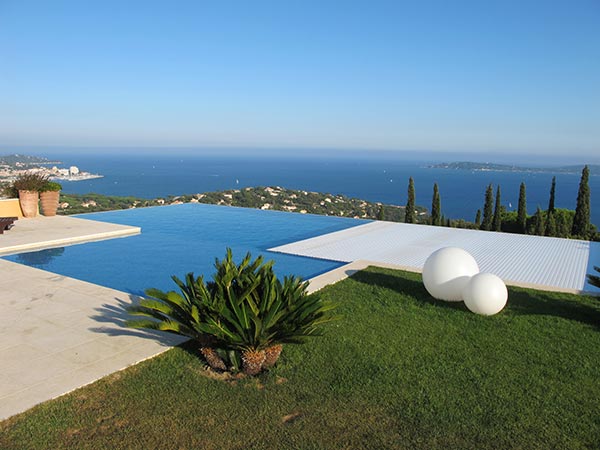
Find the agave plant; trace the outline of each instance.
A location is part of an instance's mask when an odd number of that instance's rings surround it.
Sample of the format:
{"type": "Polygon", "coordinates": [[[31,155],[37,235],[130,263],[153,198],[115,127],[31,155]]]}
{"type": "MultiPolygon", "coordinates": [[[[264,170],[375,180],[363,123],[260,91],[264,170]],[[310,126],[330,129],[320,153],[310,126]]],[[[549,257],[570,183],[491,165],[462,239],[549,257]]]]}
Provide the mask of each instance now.
{"type": "Polygon", "coordinates": [[[221,261],[217,259],[215,263],[216,272],[211,281],[205,283],[203,277],[195,277],[193,273],[188,273],[184,281],[172,276],[180,291],[163,292],[157,289],[147,289],[147,297],[128,309],[131,314],[144,316],[148,318],[127,321],[128,326],[166,331],[186,336],[198,341],[203,355],[211,366],[222,370],[226,368],[237,370],[241,367],[247,374],[255,374],[276,363],[284,343],[301,343],[304,337],[317,334],[320,325],[333,319],[328,312],[334,307],[323,302],[318,295],[307,295],[308,283],[295,276],[285,277],[282,283],[273,272],[273,261],[265,262],[261,256],[253,260],[249,252],[239,264],[234,263],[231,249],[227,249],[226,257],[221,261]]]}

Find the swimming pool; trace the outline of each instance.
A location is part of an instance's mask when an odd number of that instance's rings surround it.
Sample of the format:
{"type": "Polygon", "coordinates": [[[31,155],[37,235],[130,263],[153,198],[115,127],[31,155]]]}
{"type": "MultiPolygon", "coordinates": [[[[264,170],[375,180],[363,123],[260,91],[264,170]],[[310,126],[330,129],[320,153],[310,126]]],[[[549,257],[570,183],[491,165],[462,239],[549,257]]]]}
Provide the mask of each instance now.
{"type": "Polygon", "coordinates": [[[150,286],[165,290],[172,290],[176,288],[170,277],[176,275],[181,278],[190,271],[208,278],[213,275],[215,258],[223,259],[227,247],[232,248],[234,257],[239,262],[249,250],[254,258],[259,255],[275,260],[274,269],[279,276],[294,274],[307,279],[341,266],[339,262],[268,252],[268,248],[364,224],[370,221],[338,217],[311,215],[201,204],[184,204],[178,205],[135,209],[79,215],[80,218],[141,227],[141,235],[7,256],[4,259],[134,294],[140,294],[150,286]]]}

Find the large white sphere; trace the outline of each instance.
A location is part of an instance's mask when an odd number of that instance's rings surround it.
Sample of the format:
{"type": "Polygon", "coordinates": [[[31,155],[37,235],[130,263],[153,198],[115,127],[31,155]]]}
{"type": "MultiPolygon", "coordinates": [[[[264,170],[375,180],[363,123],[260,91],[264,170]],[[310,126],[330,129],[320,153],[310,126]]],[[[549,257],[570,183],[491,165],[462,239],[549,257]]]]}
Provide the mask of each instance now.
{"type": "Polygon", "coordinates": [[[496,314],[502,310],[507,303],[508,295],[507,289],[503,281],[495,275],[490,273],[479,273],[470,279],[463,292],[463,296],[464,302],[468,309],[475,313],[488,316],[496,314]]]}
{"type": "Polygon", "coordinates": [[[451,247],[445,247],[436,251],[429,256],[424,265],[422,275],[424,285],[428,292],[435,298],[448,301],[462,301],[462,291],[472,276],[479,272],[479,268],[474,258],[467,252],[461,248],[451,247]]]}

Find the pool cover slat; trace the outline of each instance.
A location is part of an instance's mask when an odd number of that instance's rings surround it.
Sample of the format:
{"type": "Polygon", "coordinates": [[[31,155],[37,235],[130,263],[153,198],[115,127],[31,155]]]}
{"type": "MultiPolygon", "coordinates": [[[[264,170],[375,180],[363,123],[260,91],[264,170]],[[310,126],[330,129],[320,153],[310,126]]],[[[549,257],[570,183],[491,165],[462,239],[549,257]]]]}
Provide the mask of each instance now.
{"type": "Polygon", "coordinates": [[[600,244],[586,241],[482,231],[386,222],[375,222],[370,224],[277,247],[269,250],[285,253],[346,262],[365,260],[397,265],[421,270],[428,256],[439,248],[453,246],[463,248],[474,256],[482,272],[491,272],[510,282],[570,290],[583,290],[591,246],[600,244]]]}

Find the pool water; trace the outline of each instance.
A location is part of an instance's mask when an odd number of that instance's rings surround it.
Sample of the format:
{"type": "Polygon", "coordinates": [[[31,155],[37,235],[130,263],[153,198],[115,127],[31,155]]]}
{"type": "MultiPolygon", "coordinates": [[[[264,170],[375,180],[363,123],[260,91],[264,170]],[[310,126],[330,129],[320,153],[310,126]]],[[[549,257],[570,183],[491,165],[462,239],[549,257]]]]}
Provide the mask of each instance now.
{"type": "Polygon", "coordinates": [[[170,278],[174,274],[182,279],[188,271],[210,278],[214,272],[215,257],[221,259],[225,256],[227,246],[232,249],[235,260],[239,262],[248,251],[255,257],[262,254],[266,260],[275,259],[274,269],[279,276],[294,274],[307,279],[341,266],[339,262],[268,252],[268,248],[364,224],[369,221],[348,218],[311,215],[201,204],[184,204],[79,215],[80,218],[141,227],[143,232],[139,235],[8,256],[4,259],[134,294],[142,294],[145,289],[155,287],[164,290],[173,290],[177,287],[170,278]]]}

